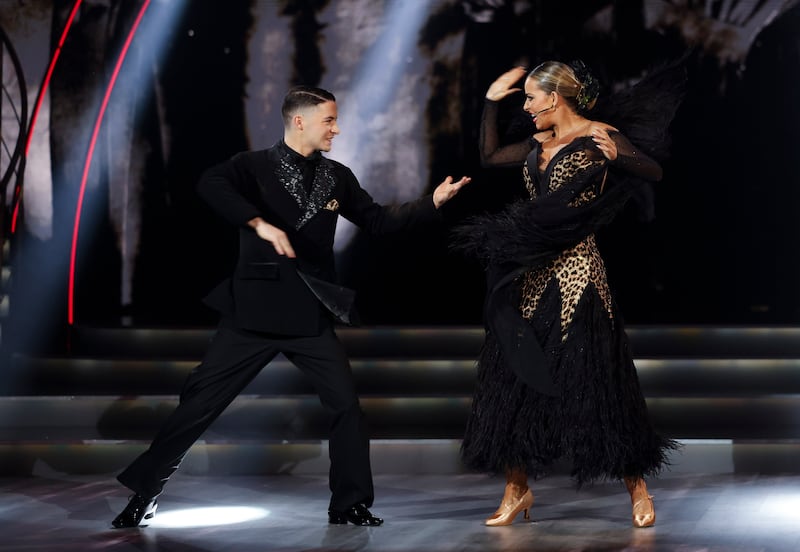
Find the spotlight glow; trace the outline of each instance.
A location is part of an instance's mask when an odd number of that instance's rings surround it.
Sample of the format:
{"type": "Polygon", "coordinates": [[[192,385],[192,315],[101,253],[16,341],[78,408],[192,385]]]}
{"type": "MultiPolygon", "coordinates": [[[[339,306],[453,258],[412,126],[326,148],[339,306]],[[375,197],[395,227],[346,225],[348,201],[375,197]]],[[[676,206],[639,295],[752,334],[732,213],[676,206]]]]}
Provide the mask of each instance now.
{"type": "Polygon", "coordinates": [[[151,0],[145,0],[138,13],[123,45],[113,70],[103,98],[90,140],[89,146],[84,165],[83,173],[80,185],[74,219],[68,279],[68,325],[72,326],[74,322],[74,296],[76,261],[78,237],[83,204],[91,163],[104,115],[110,99],[111,94],[131,43],[151,0]]]}
{"type": "Polygon", "coordinates": [[[173,510],[165,512],[157,511],[156,515],[148,525],[152,527],[173,528],[192,528],[225,525],[230,525],[257,520],[269,516],[270,511],[261,508],[238,506],[231,507],[214,507],[173,510]]]}
{"type": "Polygon", "coordinates": [[[777,522],[796,527],[800,524],[800,493],[788,494],[781,496],[772,496],[761,505],[761,513],[765,515],[767,519],[777,522]]]}
{"type": "MultiPolygon", "coordinates": [[[[75,0],[70,11],[56,47],[52,55],[42,82],[37,94],[34,107],[28,127],[24,153],[27,158],[30,147],[31,141],[40,110],[54,70],[62,50],[63,45],[72,26],[73,21],[83,0],[75,0]]],[[[22,187],[18,185],[15,189],[13,203],[11,229],[12,234],[16,233],[16,229],[20,206],[22,201],[22,187]]]]}
{"type": "MultiPolygon", "coordinates": [[[[399,151],[396,145],[419,139],[415,133],[422,130],[420,118],[415,116],[409,117],[408,113],[417,106],[414,102],[415,97],[426,84],[419,76],[413,62],[417,57],[415,50],[420,32],[432,7],[432,3],[416,0],[387,2],[383,28],[374,42],[364,54],[344,94],[337,93],[337,97],[345,97],[339,112],[339,126],[343,134],[335,144],[335,158],[349,167],[373,197],[380,203],[410,200],[419,196],[426,183],[424,164],[416,155],[417,148],[413,147],[408,151],[399,151]],[[386,171],[386,166],[397,166],[396,172],[392,174],[386,171]],[[396,148],[390,149],[377,142],[394,143],[396,148]],[[395,165],[396,158],[402,158],[403,162],[395,165]],[[374,140],[379,134],[381,141],[374,140]]],[[[339,219],[335,236],[335,251],[342,251],[354,233],[354,225],[345,219],[339,219]]]]}

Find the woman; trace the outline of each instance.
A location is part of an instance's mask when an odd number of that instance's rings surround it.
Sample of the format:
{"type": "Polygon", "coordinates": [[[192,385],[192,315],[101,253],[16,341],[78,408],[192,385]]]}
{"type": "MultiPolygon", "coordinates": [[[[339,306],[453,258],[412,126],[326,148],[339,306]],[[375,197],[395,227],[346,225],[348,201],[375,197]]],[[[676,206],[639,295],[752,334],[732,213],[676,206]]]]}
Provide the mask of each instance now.
{"type": "Polygon", "coordinates": [[[499,100],[521,89],[513,87],[526,72],[518,67],[503,74],[488,88],[481,130],[481,157],[485,166],[521,165],[530,199],[513,205],[500,214],[479,217],[456,231],[456,247],[486,261],[490,287],[486,305],[487,333],[478,363],[478,381],[462,447],[462,457],[469,468],[506,474],[507,482],[500,508],[484,522],[489,526],[509,525],[521,511],[526,519],[534,500],[527,477],[540,478],[559,457],[570,456],[577,485],[601,479],[623,480],[631,496],[633,526],[646,528],[655,524],[655,510],[643,477],[658,473],[666,463],[666,454],[677,444],[656,434],[651,425],[624,330],[607,282],[604,264],[596,246],[594,232],[610,221],[640,183],[661,180],[662,167],[609,124],[588,118],[597,100],[598,84],[581,62],[566,64],[549,60],[534,69],[524,82],[524,111],[530,115],[538,132],[524,142],[500,147],[496,125],[499,100]]]}

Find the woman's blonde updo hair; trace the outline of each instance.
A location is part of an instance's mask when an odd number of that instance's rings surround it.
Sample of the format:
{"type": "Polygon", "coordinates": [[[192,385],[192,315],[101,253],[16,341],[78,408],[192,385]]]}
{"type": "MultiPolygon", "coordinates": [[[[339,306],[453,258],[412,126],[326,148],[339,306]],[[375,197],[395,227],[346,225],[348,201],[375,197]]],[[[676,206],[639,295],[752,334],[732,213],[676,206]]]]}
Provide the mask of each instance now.
{"type": "Polygon", "coordinates": [[[593,108],[597,100],[599,89],[599,84],[584,63],[578,60],[568,64],[556,61],[548,61],[540,64],[529,73],[528,78],[532,79],[537,82],[538,86],[547,93],[557,92],[561,96],[579,113],[587,112],[593,108]]]}

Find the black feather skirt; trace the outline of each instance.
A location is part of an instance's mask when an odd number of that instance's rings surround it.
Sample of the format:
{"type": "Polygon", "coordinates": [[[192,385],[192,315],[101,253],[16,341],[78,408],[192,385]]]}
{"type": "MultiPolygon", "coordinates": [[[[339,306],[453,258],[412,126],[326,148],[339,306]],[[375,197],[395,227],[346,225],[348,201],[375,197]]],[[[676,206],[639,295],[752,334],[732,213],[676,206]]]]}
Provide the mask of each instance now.
{"type": "Polygon", "coordinates": [[[506,364],[496,337],[488,330],[477,364],[477,383],[461,449],[463,463],[474,470],[501,473],[512,468],[524,468],[530,478],[538,478],[548,473],[559,459],[572,460],[571,474],[579,486],[598,480],[655,475],[668,465],[668,452],[679,447],[676,442],[660,436],[651,424],[626,335],[619,317],[612,316],[592,283],[586,288],[578,303],[566,336],[561,329],[561,300],[557,282],[553,280],[546,285],[535,314],[529,321],[543,350],[551,377],[559,392],[556,396],[540,393],[523,382],[506,364]]]}

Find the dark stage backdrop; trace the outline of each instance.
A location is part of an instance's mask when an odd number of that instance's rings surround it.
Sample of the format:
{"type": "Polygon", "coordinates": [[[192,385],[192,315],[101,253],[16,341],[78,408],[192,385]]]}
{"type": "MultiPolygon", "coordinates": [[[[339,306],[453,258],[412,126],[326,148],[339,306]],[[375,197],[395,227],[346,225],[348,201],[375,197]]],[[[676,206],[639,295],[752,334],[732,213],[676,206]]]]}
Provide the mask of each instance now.
{"type": "MultiPolygon", "coordinates": [[[[332,90],[339,100],[342,133],[329,156],[351,166],[365,188],[382,202],[403,201],[431,191],[446,175],[471,175],[474,181],[445,209],[445,228],[391,239],[371,239],[343,223],[336,238],[341,282],[358,290],[360,310],[366,324],[480,324],[484,287],[481,267],[447,251],[447,229],[472,214],[499,209],[522,193],[521,171],[480,168],[476,138],[485,89],[495,77],[516,63],[530,67],[545,59],[584,59],[600,78],[606,93],[630,85],[660,62],[687,55],[688,93],[672,127],[673,145],[664,180],[655,187],[655,219],[645,221],[631,208],[599,237],[613,287],[628,323],[800,323],[800,258],[793,247],[800,231],[800,173],[796,154],[800,136],[800,9],[795,1],[686,2],[651,1],[443,1],[305,0],[152,1],[144,15],[117,83],[92,164],[81,225],[75,305],[76,323],[109,323],[124,317],[141,324],[213,324],[216,315],[200,304],[201,297],[232,268],[236,236],[195,197],[194,185],[203,170],[241,150],[267,147],[281,136],[280,101],[291,84],[318,85],[332,90]]],[[[65,320],[66,263],[81,175],[93,123],[117,55],[144,1],[84,2],[51,83],[45,139],[34,167],[50,163],[50,188],[30,177],[24,229],[18,238],[16,315],[22,328],[31,312],[55,321],[65,320]]],[[[27,78],[35,93],[43,66],[73,1],[40,1],[11,12],[3,2],[2,26],[26,48],[43,49],[27,78]]],[[[521,94],[502,103],[503,119],[511,124],[507,140],[520,139],[529,130],[521,120],[521,94]]]]}

